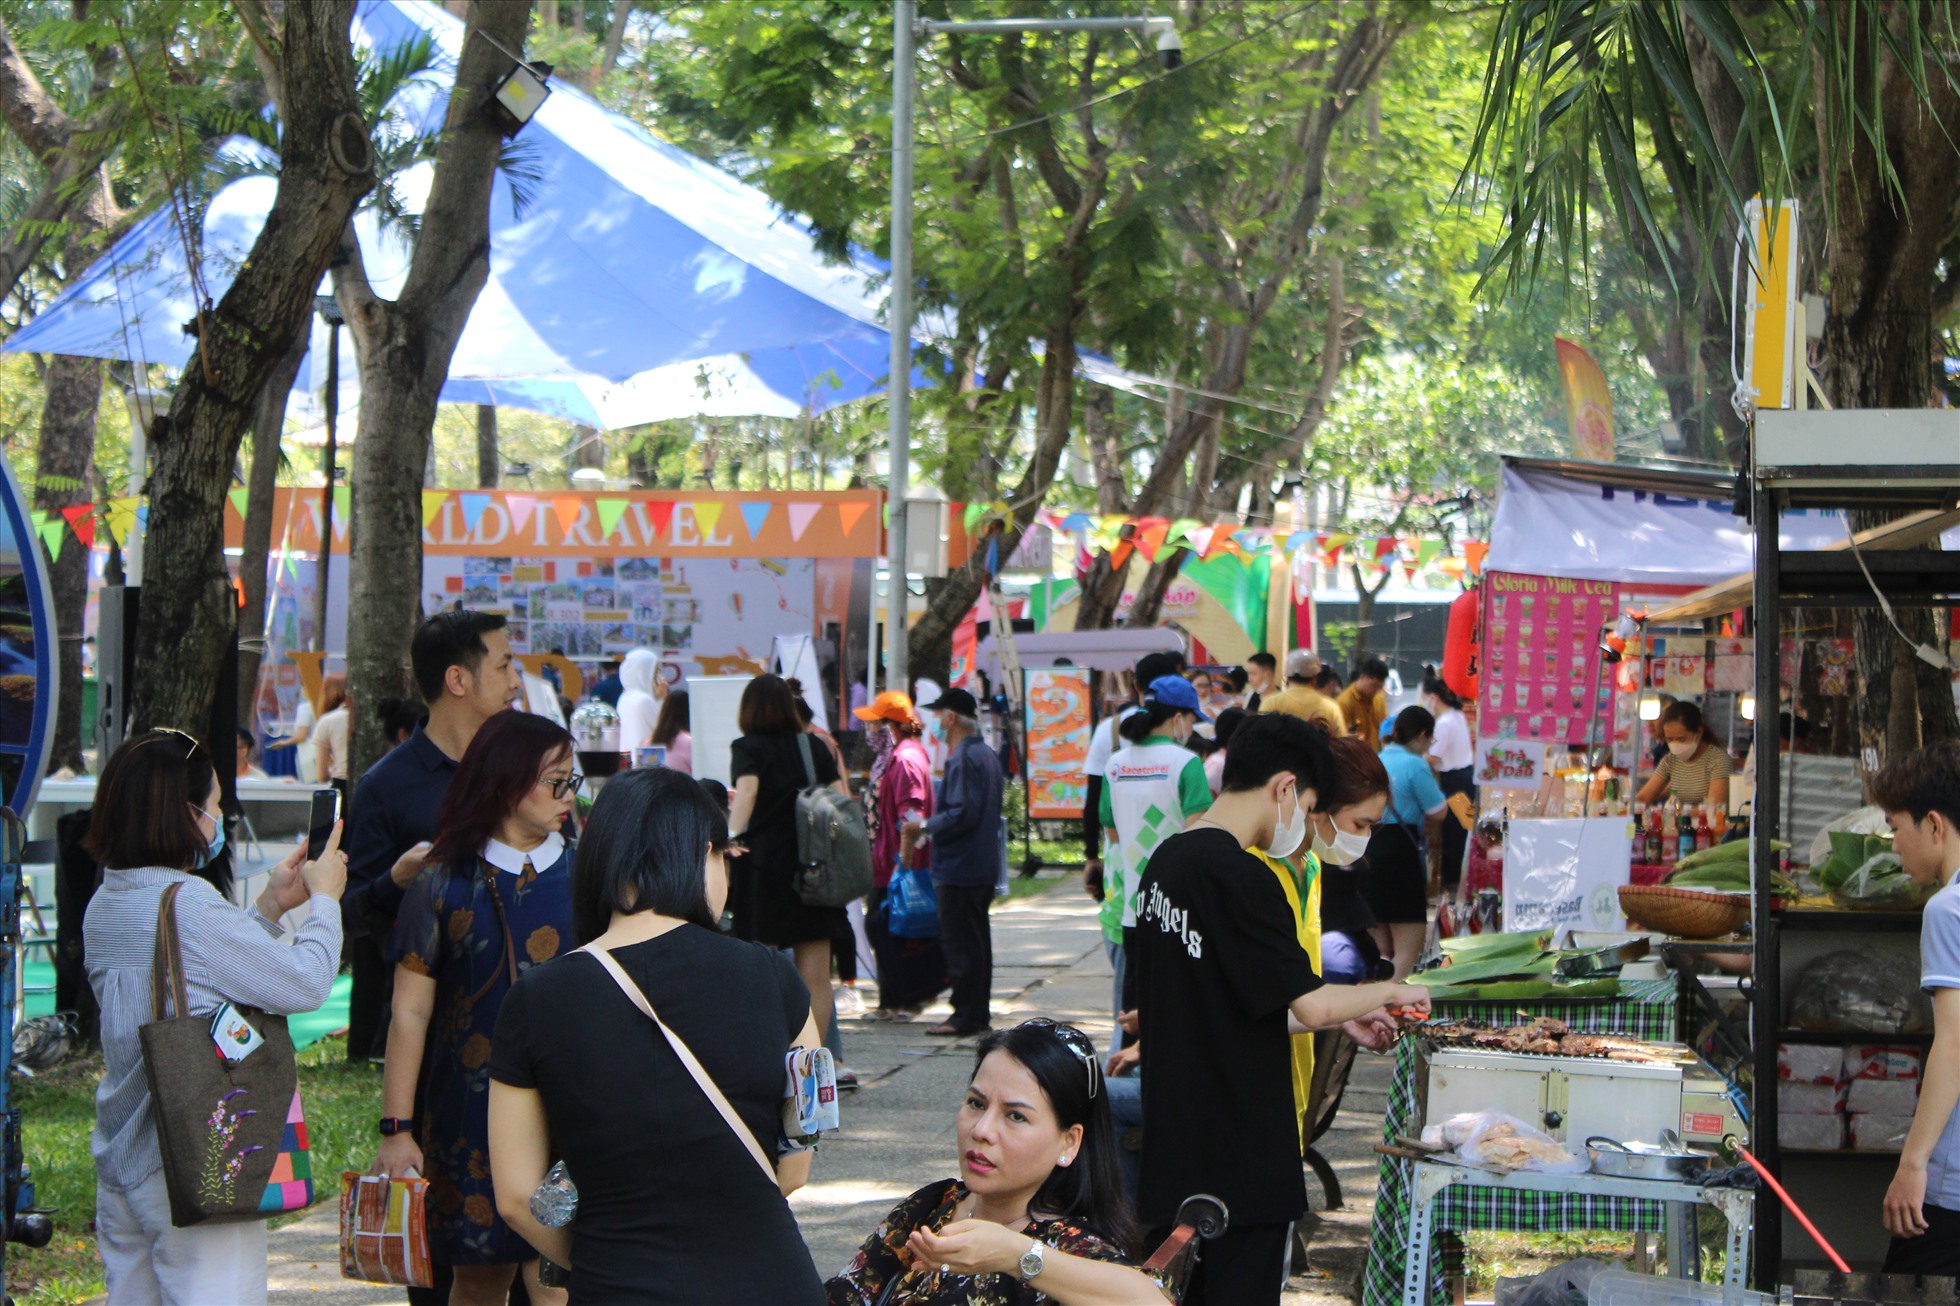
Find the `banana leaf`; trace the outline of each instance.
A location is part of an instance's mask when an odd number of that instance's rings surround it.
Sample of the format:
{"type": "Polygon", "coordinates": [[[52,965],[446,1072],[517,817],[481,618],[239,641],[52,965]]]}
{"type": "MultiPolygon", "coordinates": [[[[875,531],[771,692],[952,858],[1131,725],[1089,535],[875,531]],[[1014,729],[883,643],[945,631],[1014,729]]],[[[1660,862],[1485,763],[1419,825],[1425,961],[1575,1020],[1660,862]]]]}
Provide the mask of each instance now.
{"type": "Polygon", "coordinates": [[[1459,1001],[1503,1001],[1510,1002],[1572,998],[1615,997],[1621,993],[1619,981],[1613,977],[1566,983],[1549,980],[1515,980],[1432,988],[1430,995],[1432,1002],[1459,1001]]]}
{"type": "Polygon", "coordinates": [[[1457,964],[1499,956],[1516,956],[1526,958],[1544,950],[1550,944],[1551,936],[1550,932],[1520,933],[1489,933],[1456,937],[1440,941],[1440,949],[1457,964]]]}
{"type": "Polygon", "coordinates": [[[1535,951],[1525,956],[1502,955],[1485,959],[1454,962],[1448,966],[1411,975],[1410,982],[1433,988],[1448,988],[1506,979],[1553,975],[1560,953],[1535,951]]]}

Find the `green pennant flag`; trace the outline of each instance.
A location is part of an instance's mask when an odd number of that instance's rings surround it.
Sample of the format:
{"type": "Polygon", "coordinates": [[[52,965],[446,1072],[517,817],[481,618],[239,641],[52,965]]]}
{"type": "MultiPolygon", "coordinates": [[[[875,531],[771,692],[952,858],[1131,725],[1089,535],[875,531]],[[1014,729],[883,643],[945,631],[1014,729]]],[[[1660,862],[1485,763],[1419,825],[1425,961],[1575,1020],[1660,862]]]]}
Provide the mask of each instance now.
{"type": "Polygon", "coordinates": [[[249,488],[240,486],[229,489],[228,498],[230,503],[242,520],[246,516],[249,499],[249,488]]]}
{"type": "Polygon", "coordinates": [[[1416,565],[1419,570],[1428,567],[1432,561],[1442,554],[1445,546],[1441,539],[1423,538],[1418,541],[1416,555],[1416,565]]]}
{"type": "Polygon", "coordinates": [[[630,505],[629,500],[622,498],[602,498],[596,501],[596,510],[601,530],[601,539],[609,538],[630,505]]]}
{"type": "Polygon", "coordinates": [[[68,529],[65,522],[58,518],[46,522],[39,528],[38,532],[44,544],[48,548],[51,560],[58,561],[68,529]]]}
{"type": "Polygon", "coordinates": [[[974,530],[978,522],[984,517],[988,510],[987,505],[980,503],[969,503],[965,505],[963,516],[964,529],[970,535],[974,530]]]}
{"type": "Polygon", "coordinates": [[[332,501],[335,520],[343,525],[351,521],[351,486],[336,486],[333,491],[332,501]]]}

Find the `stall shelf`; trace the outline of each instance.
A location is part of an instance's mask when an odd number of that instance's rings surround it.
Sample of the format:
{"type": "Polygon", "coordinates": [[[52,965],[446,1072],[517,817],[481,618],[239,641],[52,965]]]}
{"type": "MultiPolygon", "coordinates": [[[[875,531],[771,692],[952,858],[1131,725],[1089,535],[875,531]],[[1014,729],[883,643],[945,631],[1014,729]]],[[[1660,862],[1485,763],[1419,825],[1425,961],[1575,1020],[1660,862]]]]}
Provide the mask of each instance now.
{"type": "MultiPolygon", "coordinates": [[[[1757,632],[1755,686],[1759,705],[1780,702],[1780,620],[1786,608],[1875,606],[1874,585],[1896,606],[1960,605],[1960,557],[1912,549],[1951,524],[1960,493],[1960,412],[1931,410],[1763,411],[1757,415],[1753,463],[1744,486],[1756,531],[1756,563],[1750,588],[1757,632]],[[1860,507],[1919,514],[1904,522],[1859,535],[1859,549],[1782,550],[1775,525],[1783,512],[1800,509],[1848,511],[1860,507]]],[[[1780,911],[1774,907],[1768,874],[1754,875],[1755,964],[1752,1003],[1755,1061],[1752,1119],[1753,1149],[1848,1259],[1874,1263],[1883,1257],[1886,1240],[1878,1217],[1891,1169],[1873,1162],[1893,1153],[1786,1149],[1780,1146],[1776,1096],[1778,1043],[1922,1042],[1877,1030],[1822,1034],[1786,1028],[1784,997],[1801,963],[1834,947],[1899,947],[1901,934],[1919,928],[1917,913],[1780,911]]],[[[1759,870],[1776,866],[1781,786],[1778,750],[1758,749],[1752,860],[1759,870]]],[[[1787,1213],[1760,1222],[1755,1244],[1757,1287],[1778,1283],[1791,1254],[1809,1256],[1804,1236],[1787,1213]]],[[[1731,587],[1706,601],[1720,603],[1738,597],[1731,587]]]]}

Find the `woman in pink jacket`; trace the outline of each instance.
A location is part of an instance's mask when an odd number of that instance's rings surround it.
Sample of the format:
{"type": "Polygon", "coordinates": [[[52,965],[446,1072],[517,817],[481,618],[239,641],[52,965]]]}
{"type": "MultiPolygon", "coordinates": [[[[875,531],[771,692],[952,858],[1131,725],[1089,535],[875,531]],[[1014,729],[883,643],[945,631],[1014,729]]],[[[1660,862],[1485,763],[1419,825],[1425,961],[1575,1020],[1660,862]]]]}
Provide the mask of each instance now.
{"type": "Polygon", "coordinates": [[[855,709],[855,715],[867,723],[869,740],[876,755],[867,792],[874,829],[872,853],[876,886],[867,905],[866,922],[877,966],[880,999],[875,1018],[909,1020],[946,986],[945,962],[937,941],[894,938],[886,931],[881,907],[900,855],[900,831],[910,820],[931,818],[934,808],[930,758],[921,740],[922,728],[907,694],[894,691],[881,693],[869,707],[855,709]]]}

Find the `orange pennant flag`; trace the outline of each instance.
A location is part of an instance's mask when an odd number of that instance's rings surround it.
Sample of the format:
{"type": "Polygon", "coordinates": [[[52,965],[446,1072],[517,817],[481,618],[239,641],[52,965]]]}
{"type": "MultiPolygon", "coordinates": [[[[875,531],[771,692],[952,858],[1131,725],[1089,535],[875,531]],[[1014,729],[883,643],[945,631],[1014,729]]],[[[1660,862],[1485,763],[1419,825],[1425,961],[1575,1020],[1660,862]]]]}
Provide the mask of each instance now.
{"type": "Polygon", "coordinates": [[[1471,575],[1481,575],[1484,560],[1487,554],[1489,546],[1485,541],[1470,540],[1465,542],[1463,555],[1469,571],[1471,575]]]}
{"type": "Polygon", "coordinates": [[[551,501],[561,533],[569,535],[578,523],[583,511],[584,501],[576,496],[554,496],[551,501]]]}
{"type": "Polygon", "coordinates": [[[839,503],[838,508],[843,534],[848,538],[854,531],[858,523],[869,510],[870,504],[859,502],[857,503],[839,503]]]}

